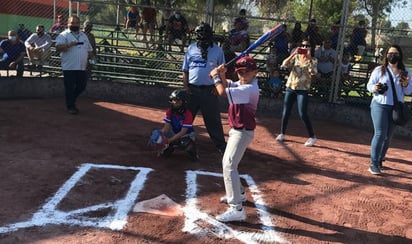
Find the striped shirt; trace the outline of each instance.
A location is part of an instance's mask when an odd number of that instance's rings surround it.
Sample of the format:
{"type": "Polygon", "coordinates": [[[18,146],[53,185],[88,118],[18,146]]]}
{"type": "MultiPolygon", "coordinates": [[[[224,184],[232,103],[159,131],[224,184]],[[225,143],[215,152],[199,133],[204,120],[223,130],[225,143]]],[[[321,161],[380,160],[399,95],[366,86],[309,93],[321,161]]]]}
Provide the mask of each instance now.
{"type": "Polygon", "coordinates": [[[61,65],[63,70],[86,70],[88,62],[88,53],[93,51],[91,44],[88,39],[87,35],[80,31],[78,33],[74,33],[67,29],[58,35],[56,39],[56,46],[61,45],[66,45],[73,41],[75,41],[83,44],[76,45],[71,47],[66,51],[60,53],[61,57],[61,65]]]}

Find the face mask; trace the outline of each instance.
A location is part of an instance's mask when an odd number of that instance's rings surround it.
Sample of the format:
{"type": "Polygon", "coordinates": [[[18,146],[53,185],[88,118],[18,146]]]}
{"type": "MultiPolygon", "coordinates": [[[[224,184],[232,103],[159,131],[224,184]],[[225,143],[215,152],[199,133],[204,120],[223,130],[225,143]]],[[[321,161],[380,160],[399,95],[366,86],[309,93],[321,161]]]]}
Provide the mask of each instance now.
{"type": "Polygon", "coordinates": [[[399,60],[400,62],[400,57],[397,55],[388,55],[387,58],[389,63],[394,64],[396,64],[399,60]]]}
{"type": "Polygon", "coordinates": [[[78,32],[80,28],[79,26],[70,26],[70,28],[69,29],[74,32],[78,32]]]}
{"type": "Polygon", "coordinates": [[[175,14],[175,18],[178,19],[180,18],[180,15],[179,14],[175,14]]]}
{"type": "Polygon", "coordinates": [[[15,42],[17,37],[15,36],[9,36],[8,39],[13,42],[15,42]]]}
{"type": "Polygon", "coordinates": [[[44,34],[41,30],[40,32],[37,32],[38,37],[39,36],[42,36],[44,34]]]}

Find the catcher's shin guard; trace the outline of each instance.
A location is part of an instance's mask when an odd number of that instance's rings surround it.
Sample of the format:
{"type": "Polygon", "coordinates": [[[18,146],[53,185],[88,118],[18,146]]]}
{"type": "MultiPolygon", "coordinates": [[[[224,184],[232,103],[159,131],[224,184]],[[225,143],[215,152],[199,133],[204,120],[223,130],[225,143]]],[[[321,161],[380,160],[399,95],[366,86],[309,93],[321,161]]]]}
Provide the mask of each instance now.
{"type": "Polygon", "coordinates": [[[190,158],[194,161],[198,159],[199,158],[198,155],[196,145],[194,141],[191,138],[187,137],[186,138],[182,138],[181,142],[182,142],[183,149],[189,154],[190,158]]]}

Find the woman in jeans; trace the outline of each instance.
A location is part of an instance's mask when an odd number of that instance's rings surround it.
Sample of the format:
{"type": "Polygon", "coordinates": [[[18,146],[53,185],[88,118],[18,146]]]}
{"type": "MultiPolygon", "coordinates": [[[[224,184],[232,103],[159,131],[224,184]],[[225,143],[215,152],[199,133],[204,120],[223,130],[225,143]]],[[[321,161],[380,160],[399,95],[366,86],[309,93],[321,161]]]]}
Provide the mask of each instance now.
{"type": "Polygon", "coordinates": [[[404,102],[404,95],[412,93],[412,86],[411,73],[405,66],[403,62],[403,54],[399,45],[392,45],[386,50],[382,65],[377,67],[372,73],[367,85],[367,90],[373,94],[373,97],[371,103],[371,116],[374,128],[374,135],[371,142],[371,154],[369,172],[375,175],[381,174],[382,168],[382,162],[385,157],[387,151],[394,131],[395,125],[392,118],[392,110],[394,102],[391,81],[391,75],[393,80],[397,98],[400,102],[404,102]]]}
{"type": "Polygon", "coordinates": [[[283,110],[281,124],[281,132],[275,139],[280,142],[284,141],[289,117],[294,103],[297,102],[299,116],[304,123],[308,133],[309,137],[304,146],[313,146],[317,140],[313,130],[311,122],[307,113],[308,101],[308,95],[311,83],[312,77],[317,74],[317,58],[312,58],[311,54],[310,41],[304,39],[301,46],[292,51],[291,55],[284,60],[281,67],[287,68],[291,71],[286,84],[286,90],[284,100],[283,110]]]}

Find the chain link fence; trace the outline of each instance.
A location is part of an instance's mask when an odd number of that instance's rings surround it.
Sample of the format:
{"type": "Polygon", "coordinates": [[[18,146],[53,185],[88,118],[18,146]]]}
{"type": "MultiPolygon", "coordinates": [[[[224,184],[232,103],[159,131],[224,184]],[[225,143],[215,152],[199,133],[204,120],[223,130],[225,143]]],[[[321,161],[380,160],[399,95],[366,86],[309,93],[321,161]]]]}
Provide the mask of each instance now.
{"type": "MultiPolygon", "coordinates": [[[[193,29],[202,21],[210,20],[214,27],[216,43],[223,45],[227,39],[229,31],[233,28],[233,20],[237,15],[241,6],[236,6],[232,9],[216,10],[212,13],[205,10],[200,10],[195,6],[187,6],[183,9],[175,8],[165,1],[128,1],[116,0],[110,1],[100,0],[92,1],[44,0],[8,0],[2,2],[0,36],[6,39],[8,30],[17,30],[23,39],[30,33],[35,31],[37,25],[44,25],[53,38],[59,33],[53,33],[50,28],[58,21],[58,16],[62,16],[62,23],[65,24],[70,14],[78,14],[83,22],[87,20],[93,23],[93,32],[96,38],[97,46],[97,56],[96,63],[92,69],[92,79],[103,79],[148,85],[167,86],[182,86],[182,76],[181,67],[185,49],[189,43],[194,41],[193,29]],[[144,21],[137,23],[135,27],[126,28],[126,16],[132,6],[136,7],[141,17],[144,8],[153,7],[156,11],[154,33],[150,34],[150,25],[146,30],[144,21]],[[177,38],[170,42],[165,30],[167,19],[177,11],[188,21],[188,32],[185,40],[177,38]]],[[[393,11],[388,20],[393,24],[389,26],[382,23],[373,31],[366,20],[366,44],[362,52],[351,53],[348,58],[352,68],[348,76],[342,77],[338,85],[337,94],[334,94],[334,81],[337,76],[337,69],[342,63],[343,56],[337,56],[333,63],[333,75],[326,78],[317,78],[313,84],[311,93],[313,97],[325,102],[342,102],[358,104],[368,104],[371,96],[366,91],[365,86],[369,76],[374,67],[379,65],[382,50],[391,44],[398,44],[404,49],[406,66],[412,67],[412,19],[407,11],[393,11]]],[[[279,23],[284,23],[287,27],[287,32],[291,32],[297,21],[288,19],[262,18],[253,8],[247,7],[247,16],[249,23],[249,35],[251,43],[263,33],[279,23]]],[[[263,96],[281,96],[272,93],[268,84],[267,59],[270,48],[277,40],[272,40],[263,46],[258,47],[250,54],[258,61],[259,71],[258,77],[263,96]]],[[[329,39],[337,29],[345,27],[344,37],[338,37],[344,41],[344,50],[349,50],[354,29],[359,26],[353,25],[340,26],[336,23],[318,23],[319,32],[323,39],[329,39]]],[[[53,54],[47,66],[41,73],[31,72],[31,75],[45,75],[61,76],[59,54],[53,49],[53,54]]],[[[309,21],[302,20],[302,31],[309,25],[309,21]]],[[[281,78],[286,80],[288,73],[281,70],[281,78]]]]}

